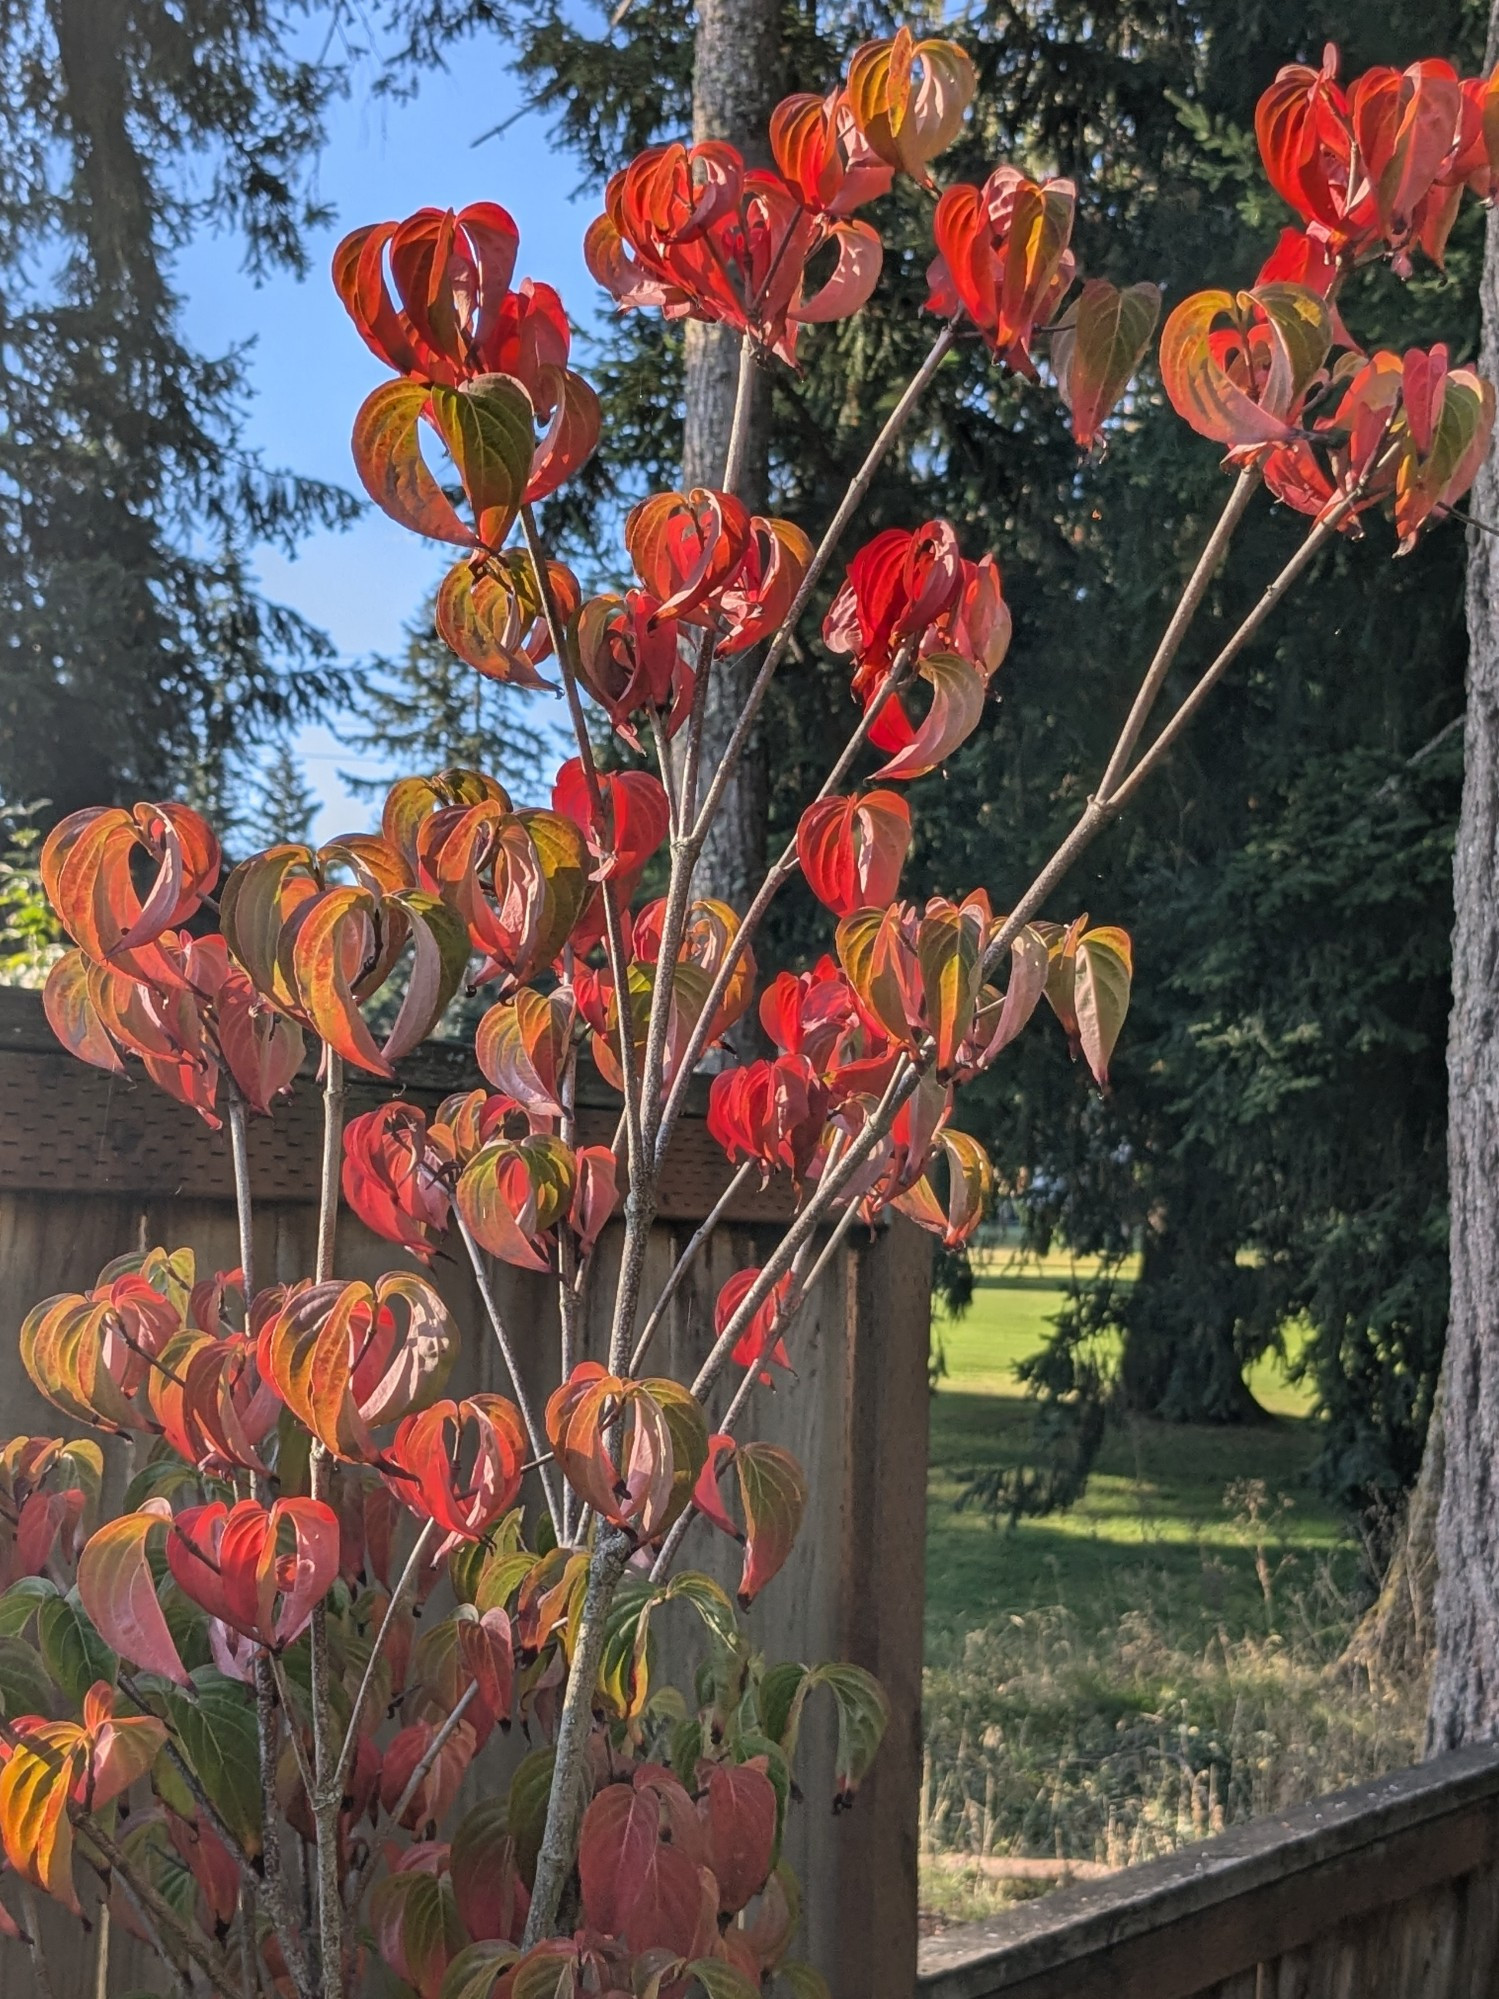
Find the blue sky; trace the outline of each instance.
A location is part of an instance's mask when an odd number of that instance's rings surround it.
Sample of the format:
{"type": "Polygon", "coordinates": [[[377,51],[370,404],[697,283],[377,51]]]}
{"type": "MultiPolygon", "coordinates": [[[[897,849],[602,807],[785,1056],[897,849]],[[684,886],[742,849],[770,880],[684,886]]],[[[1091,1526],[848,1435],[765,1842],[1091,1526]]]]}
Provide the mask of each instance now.
{"type": "MultiPolygon", "coordinates": [[[[522,230],[517,276],[531,275],[557,286],[576,324],[590,323],[602,298],[581,261],[581,234],[599,205],[592,192],[577,193],[577,165],[547,145],[545,119],[528,112],[500,136],[473,143],[520,108],[521,95],[497,37],[460,47],[448,69],[429,73],[415,99],[403,102],[373,95],[377,64],[367,58],[349,96],[331,107],[328,144],[317,169],[317,193],[334,211],[334,221],[308,243],[314,264],[304,282],[281,275],[257,286],[240,268],[240,245],[230,236],[206,237],[186,250],[177,269],[188,336],[204,352],[252,340],[249,370],[254,389],[245,438],[274,465],[357,488],[348,443],[353,416],[366,392],[389,374],[361,343],[331,287],[327,269],[333,247],[347,229],[430,205],[455,206],[480,198],[499,200],[522,230]]],[[[292,562],[273,549],[262,550],[258,566],[266,595],[296,608],[329,632],[346,664],[399,646],[403,626],[428,598],[444,568],[443,554],[369,507],[354,528],[309,536],[292,562]]],[[[304,730],[296,743],[323,808],[314,831],[319,839],[369,822],[373,808],[349,798],[338,782],[338,767],[376,774],[376,765],[341,748],[326,727],[304,730]]]]}

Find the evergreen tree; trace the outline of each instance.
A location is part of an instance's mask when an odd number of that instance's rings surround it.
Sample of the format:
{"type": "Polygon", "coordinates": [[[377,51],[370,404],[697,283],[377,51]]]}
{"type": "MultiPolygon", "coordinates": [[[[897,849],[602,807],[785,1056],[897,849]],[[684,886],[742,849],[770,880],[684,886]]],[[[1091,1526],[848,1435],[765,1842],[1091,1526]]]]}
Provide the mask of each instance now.
{"type": "Polygon", "coordinates": [[[323,802],[312,793],[303,767],[289,740],[283,736],[277,739],[261,760],[245,814],[247,839],[252,849],[262,849],[282,843],[306,843],[310,839],[312,826],[323,802]]]}
{"type": "Polygon", "coordinates": [[[251,269],[302,268],[301,228],[317,214],[302,191],[333,73],[284,53],[302,0],[18,0],[0,12],[0,529],[7,555],[0,583],[0,793],[46,793],[57,815],[86,803],[190,791],[210,806],[221,801],[229,758],[246,734],[313,710],[339,687],[327,639],[295,614],[265,601],[254,587],[249,554],[264,539],[291,548],[307,527],[349,519],[354,502],[340,490],[266,468],[237,439],[246,387],[243,351],[208,357],[193,350],[181,331],[176,264],[195,231],[211,226],[239,231],[251,269]]]}
{"type": "Polygon", "coordinates": [[[381,759],[386,769],[376,778],[341,772],[344,783],[359,796],[382,797],[394,775],[462,766],[481,770],[499,779],[520,798],[536,796],[548,743],[545,724],[536,722],[536,696],[483,678],[455,656],[429,623],[409,627],[405,648],[396,660],[376,658],[350,704],[355,719],[340,732],[340,740],[356,752],[381,759]]]}

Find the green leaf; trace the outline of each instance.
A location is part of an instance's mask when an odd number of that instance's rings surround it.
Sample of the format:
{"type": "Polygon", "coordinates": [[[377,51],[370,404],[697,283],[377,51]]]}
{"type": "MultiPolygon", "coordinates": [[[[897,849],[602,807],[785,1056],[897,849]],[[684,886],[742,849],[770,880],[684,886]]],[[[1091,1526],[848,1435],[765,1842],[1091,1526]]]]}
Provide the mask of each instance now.
{"type": "Polygon", "coordinates": [[[758,1696],[761,1716],[767,1733],[794,1760],[802,1713],[809,1695],[824,1686],[833,1696],[837,1710],[836,1806],[846,1806],[870,1767],[889,1719],[889,1703],[877,1679],[859,1666],[832,1661],[809,1669],[795,1662],[783,1662],[762,1675],[758,1696]]]}
{"type": "Polygon", "coordinates": [[[508,1803],[509,1825],[515,1841],[517,1866],[529,1890],[534,1884],[535,1872],[545,1826],[555,1753],[550,1747],[531,1752],[518,1766],[512,1779],[508,1803]]]}
{"type": "Polygon", "coordinates": [[[447,1969],[440,1991],[440,1999],[489,1999],[497,1982],[513,1965],[520,1953],[515,1945],[500,1939],[474,1943],[459,1952],[447,1969]]]}
{"type": "Polygon", "coordinates": [[[244,1685],[207,1666],[194,1672],[195,1695],[191,1698],[171,1687],[162,1687],[167,1717],[184,1756],[206,1794],[250,1854],[260,1851],[262,1826],[258,1739],[255,1707],[244,1685]]]}
{"type": "Polygon", "coordinates": [[[98,1680],[114,1685],[118,1671],[118,1659],[88,1618],[75,1587],[64,1597],[56,1594],[41,1605],[38,1615],[38,1630],[42,1657],[51,1676],[76,1707],[81,1705],[85,1695],[98,1680]]]}
{"type": "Polygon", "coordinates": [[[479,541],[498,552],[517,516],[529,477],[535,446],[535,418],[530,396],[520,382],[506,375],[478,376],[457,389],[433,386],[430,404],[434,420],[455,464],[474,515],[479,541]]]}
{"type": "Polygon", "coordinates": [[[728,1653],[737,1653],[742,1647],[742,1636],[733,1603],[720,1585],[705,1574],[688,1571],[675,1576],[668,1584],[658,1600],[663,1604],[685,1599],[696,1610],[710,1636],[728,1653]]]}
{"type": "Polygon", "coordinates": [[[42,1575],[19,1578],[0,1597],[0,1637],[18,1637],[22,1635],[41,1604],[60,1593],[56,1584],[42,1575]]]}
{"type": "Polygon", "coordinates": [[[830,1988],[822,1973],[806,1961],[788,1960],[778,1967],[776,1977],[786,1984],[796,1999],[831,1999],[830,1988]]]}
{"type": "Polygon", "coordinates": [[[0,1712],[9,1721],[23,1715],[48,1715],[52,1704],[53,1688],[42,1659],[34,1647],[19,1636],[0,1634],[0,1712]]]}
{"type": "Polygon", "coordinates": [[[817,1666],[805,1679],[799,1697],[802,1701],[817,1686],[826,1686],[833,1696],[839,1713],[835,1772],[840,1802],[847,1803],[871,1766],[889,1719],[889,1704],[884,1691],[874,1676],[856,1665],[832,1662],[817,1666]]]}
{"type": "Polygon", "coordinates": [[[162,1458],[146,1463],[128,1483],[120,1510],[122,1514],[138,1512],[148,1499],[159,1497],[174,1499],[187,1490],[197,1493],[203,1482],[199,1473],[176,1458],[162,1458]]]}
{"type": "Polygon", "coordinates": [[[710,1999],[759,1999],[759,1988],[736,1966],[723,1959],[701,1959],[690,1962],[688,1972],[710,1999]]]}
{"type": "Polygon", "coordinates": [[[797,1662],[782,1662],[764,1671],[757,1690],[757,1699],[761,1721],[767,1735],[789,1753],[794,1749],[794,1737],[788,1742],[788,1731],[799,1716],[798,1696],[809,1669],[797,1662]]]}
{"type": "Polygon", "coordinates": [[[1101,1087],[1107,1084],[1109,1061],[1129,1008],[1132,976],[1131,940],[1121,928],[1102,927],[1085,933],[1077,945],[1074,996],[1079,1044],[1090,1069],[1101,1087]]]}

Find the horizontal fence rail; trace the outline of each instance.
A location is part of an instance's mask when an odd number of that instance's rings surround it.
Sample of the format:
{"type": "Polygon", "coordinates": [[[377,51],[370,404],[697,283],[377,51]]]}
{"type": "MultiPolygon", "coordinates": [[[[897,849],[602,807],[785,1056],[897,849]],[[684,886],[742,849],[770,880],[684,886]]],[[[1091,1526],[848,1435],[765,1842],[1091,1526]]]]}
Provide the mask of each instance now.
{"type": "Polygon", "coordinates": [[[1457,1752],[1287,1813],[1248,1824],[1102,1881],[1077,1883],[1041,1900],[922,1946],[917,1999],[1499,1999],[1499,1749],[1484,1747],[1457,1752]]]}

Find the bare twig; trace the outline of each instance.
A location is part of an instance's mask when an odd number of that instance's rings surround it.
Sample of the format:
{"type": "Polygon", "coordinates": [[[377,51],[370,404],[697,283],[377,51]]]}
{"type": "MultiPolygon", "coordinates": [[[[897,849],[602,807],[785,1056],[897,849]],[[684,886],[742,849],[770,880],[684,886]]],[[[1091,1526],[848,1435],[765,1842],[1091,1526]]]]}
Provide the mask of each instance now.
{"type": "MultiPolygon", "coordinates": [[[[556,656],[594,820],[601,829],[609,823],[581,699],[568,630],[555,599],[543,546],[531,506],[521,507],[520,520],[553,650],[556,656]]],[[[606,951],[619,1002],[620,1025],[619,1048],[629,1154],[632,1165],[641,1155],[638,1097],[635,1086],[635,1055],[629,1006],[628,964],[618,906],[610,879],[598,884],[604,918],[606,951]]]]}
{"type": "Polygon", "coordinates": [[[241,1267],[247,1329],[251,1302],[254,1296],[254,1258],[253,1223],[249,1175],[245,1103],[238,1086],[230,1081],[228,1096],[228,1117],[235,1188],[241,1267]]]}
{"type": "MultiPolygon", "coordinates": [[[[459,1699],[434,1736],[432,1741],[413,1769],[389,1815],[393,1824],[398,1824],[447,1741],[478,1693],[478,1683],[473,1681],[459,1699]]],[[[380,1856],[380,1847],[372,1846],[351,1886],[348,1902],[350,1908],[357,1908],[380,1856]]]]}
{"type": "Polygon", "coordinates": [[[562,1510],[554,1473],[547,1468],[547,1443],[545,1430],[533,1407],[517,1355],[510,1340],[484,1264],[482,1253],[466,1222],[455,1206],[453,1217],[468,1254],[480,1296],[510,1377],[511,1384],[531,1446],[533,1456],[541,1467],[540,1474],[554,1530],[560,1542],[563,1538],[562,1510]]]}
{"type": "MultiPolygon", "coordinates": [[[[654,1137],[655,1163],[658,1171],[685,1104],[693,1073],[706,1045],[711,1026],[736,971],[772,902],[799,866],[794,836],[767,873],[727,948],[684,1049],[654,1137]]],[[[903,649],[811,802],[816,803],[832,794],[847,775],[885,706],[910,675],[910,648],[903,649]]]]}
{"type": "Polygon", "coordinates": [[[754,1160],[746,1160],[737,1170],[708,1214],[686,1245],[662,1288],[629,1362],[629,1376],[638,1376],[654,1336],[672,1300],[702,1249],[717,1227],[731,1202],[757,1168],[754,1160]]]}
{"type": "Polygon", "coordinates": [[[1197,561],[1138,690],[1097,790],[1099,797],[1106,800],[1124,774],[1162,686],[1260,480],[1258,469],[1246,469],[1237,477],[1219,519],[1197,561]]]}
{"type": "Polygon", "coordinates": [[[379,1663],[407,1591],[413,1586],[428,1548],[438,1532],[436,1520],[428,1520],[423,1526],[392,1591],[351,1708],[343,1746],[333,1778],[333,1785],[342,1799],[357,1753],[360,1724],[373,1687],[379,1663]]]}
{"type": "Polygon", "coordinates": [[[221,1952],[185,1918],[181,1916],[146,1878],[139,1873],[97,1819],[86,1813],[78,1813],[77,1823],[80,1834],[97,1850],[131,1898],[138,1911],[153,1926],[164,1945],[169,1936],[181,1952],[208,1979],[210,1991],[231,1999],[232,1973],[221,1952]]]}
{"type": "MultiPolygon", "coordinates": [[[[341,1790],[334,1781],[338,1761],[334,1748],[335,1726],[331,1694],[332,1676],[327,1627],[326,1598],[315,1609],[309,1626],[313,1744],[312,1782],[308,1792],[316,1835],[317,1904],[321,1999],[345,1999],[344,1933],[339,1830],[341,1790]]],[[[326,1448],[315,1439],[311,1451],[310,1487],[313,1498],[327,1500],[330,1466],[326,1448]]],[[[295,1727],[289,1727],[304,1783],[309,1783],[306,1763],[295,1727]]],[[[276,1670],[285,1701],[284,1681],[278,1660],[276,1670]]]]}
{"type": "Polygon", "coordinates": [[[735,495],[743,478],[747,450],[757,362],[754,341],[747,330],[741,340],[735,402],[726,454],[722,485],[724,491],[735,495]]]}
{"type": "Polygon", "coordinates": [[[262,1802],[263,1890],[269,1915],[300,1999],[313,1999],[313,1986],[303,1936],[294,1922],[287,1897],[276,1778],[279,1755],[279,1727],[276,1691],[269,1653],[261,1651],[255,1657],[255,1702],[262,1802]]]}
{"type": "Polygon", "coordinates": [[[945,323],[927,356],[911,380],[871,446],[814,553],[784,622],[771,642],[692,829],[692,836],[701,841],[716,815],[724,793],[743,752],[770,683],[794,635],[795,628],[843,532],[867,494],[873,477],[954,343],[956,322],[945,323]]]}
{"type": "Polygon", "coordinates": [[[40,1910],[34,1890],[24,1876],[19,1876],[21,1906],[26,1929],[26,1941],[31,1958],[37,1999],[57,1999],[41,1935],[40,1910]]]}
{"type": "Polygon", "coordinates": [[[317,1282],[324,1282],[333,1275],[341,1167],[345,1090],[343,1059],[325,1043],[325,1062],[323,1142],[320,1181],[319,1216],[315,1274],[317,1282]]]}

